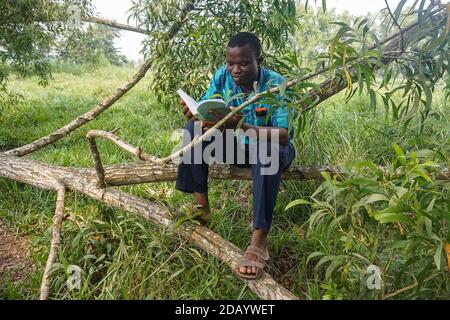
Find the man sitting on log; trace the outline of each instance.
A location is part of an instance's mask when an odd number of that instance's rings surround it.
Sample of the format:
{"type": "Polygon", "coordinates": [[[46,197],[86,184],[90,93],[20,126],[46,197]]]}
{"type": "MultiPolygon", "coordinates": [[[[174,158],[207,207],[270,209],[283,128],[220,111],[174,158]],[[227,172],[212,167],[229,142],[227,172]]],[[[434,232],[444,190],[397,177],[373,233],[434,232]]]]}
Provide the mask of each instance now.
{"type": "MultiPolygon", "coordinates": [[[[253,186],[253,233],[251,241],[235,272],[241,277],[248,279],[255,279],[261,276],[263,268],[269,257],[267,246],[267,238],[271,224],[281,178],[281,172],[291,164],[295,156],[295,151],[292,143],[293,127],[289,130],[289,123],[293,118],[283,101],[283,97],[279,95],[269,102],[263,100],[258,103],[252,103],[226,121],[225,126],[215,132],[211,141],[203,141],[184,155],[179,165],[176,186],[178,190],[194,194],[196,203],[190,210],[196,211],[197,220],[206,225],[211,216],[208,198],[207,180],[208,176],[208,164],[219,161],[240,166],[251,167],[253,186]],[[214,148],[209,157],[205,151],[212,149],[210,144],[220,142],[220,148],[214,148]]],[[[213,76],[208,89],[200,100],[222,96],[228,103],[229,108],[238,107],[256,93],[278,86],[284,82],[283,77],[277,73],[261,66],[263,60],[259,39],[252,33],[242,32],[233,36],[229,41],[226,53],[226,64],[220,67],[213,76]]],[[[182,99],[183,112],[190,121],[186,124],[183,144],[188,144],[196,136],[201,135],[203,131],[214,126],[217,122],[205,121],[197,122],[182,99]]],[[[214,113],[218,121],[223,117],[219,114],[214,113]]]]}

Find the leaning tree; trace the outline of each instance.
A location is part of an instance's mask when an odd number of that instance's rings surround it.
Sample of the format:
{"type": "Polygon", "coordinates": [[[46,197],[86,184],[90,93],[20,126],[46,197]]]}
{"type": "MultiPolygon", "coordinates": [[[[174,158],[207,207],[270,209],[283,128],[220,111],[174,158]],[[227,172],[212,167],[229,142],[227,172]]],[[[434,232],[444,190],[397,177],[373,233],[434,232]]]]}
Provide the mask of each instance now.
{"type": "MultiPolygon", "coordinates": [[[[258,99],[274,99],[275,95],[287,96],[289,107],[298,111],[295,121],[330,97],[344,90],[348,100],[356,94],[369,95],[372,104],[376,104],[376,95],[380,95],[384,105],[398,117],[421,117],[424,121],[432,111],[432,95],[437,83],[443,79],[449,89],[449,59],[448,50],[450,22],[450,6],[433,1],[425,8],[425,1],[418,1],[406,11],[402,9],[406,1],[401,1],[395,11],[388,7],[386,24],[390,35],[383,39],[371,29],[371,21],[367,19],[356,20],[352,25],[338,22],[339,30],[329,43],[327,51],[320,54],[315,69],[304,69],[295,58],[296,52],[290,44],[295,30],[301,23],[296,10],[296,0],[260,1],[169,0],[165,1],[137,0],[131,9],[131,16],[137,21],[136,26],[126,25],[93,16],[87,1],[76,1],[83,8],[80,20],[147,34],[144,44],[146,59],[134,75],[89,111],[62,127],[37,140],[16,148],[0,152],[0,176],[57,192],[57,201],[50,252],[42,281],[41,298],[46,300],[49,289],[49,272],[55,260],[59,244],[65,193],[71,191],[79,192],[115,208],[123,209],[163,226],[171,226],[174,218],[165,207],[119,190],[113,186],[175,180],[177,167],[174,161],[195,145],[211,136],[212,130],[206,132],[191,143],[173,154],[163,157],[152,155],[120,138],[112,132],[93,130],[88,132],[87,139],[94,166],[90,168],[63,167],[37,161],[24,156],[51,145],[100,115],[134,87],[150,70],[153,76],[152,89],[167,93],[159,99],[169,106],[171,88],[188,84],[206,84],[211,71],[223,58],[222,45],[230,35],[239,30],[251,30],[261,35],[263,46],[268,55],[267,63],[277,67],[289,77],[288,81],[265,92],[259,92],[218,123],[214,128],[220,127],[227,118],[258,99]],[[108,140],[139,158],[140,162],[104,166],[97,145],[99,138],[108,140]],[[388,89],[382,92],[375,89],[377,73],[382,79],[381,87],[388,89]],[[403,93],[400,104],[393,97],[396,92],[403,93]],[[322,82],[313,80],[327,78],[322,82]]],[[[0,27],[0,51],[3,65],[18,63],[20,67],[29,68],[28,62],[46,78],[50,72],[33,63],[42,57],[38,55],[27,61],[21,53],[37,48],[19,46],[17,38],[25,33],[31,40],[36,31],[44,40],[42,48],[46,49],[51,40],[46,34],[63,30],[71,1],[56,2],[40,0],[41,14],[20,16],[31,9],[27,0],[19,7],[14,0],[3,2],[0,18],[7,22],[0,27]]],[[[182,224],[175,231],[215,256],[232,268],[236,267],[243,251],[205,227],[182,224]]],[[[265,272],[259,280],[246,282],[250,289],[263,299],[298,299],[274,280],[265,272]]],[[[324,172],[334,175],[340,175],[340,168],[327,166],[294,166],[283,174],[283,179],[321,179],[324,172]]],[[[217,179],[250,179],[249,171],[222,165],[212,165],[209,177],[217,179]]],[[[440,179],[449,180],[449,171],[445,169],[438,173],[440,179]]],[[[191,94],[198,95],[202,89],[199,85],[191,94]]],[[[7,74],[3,74],[3,83],[7,78],[7,74]]]]}

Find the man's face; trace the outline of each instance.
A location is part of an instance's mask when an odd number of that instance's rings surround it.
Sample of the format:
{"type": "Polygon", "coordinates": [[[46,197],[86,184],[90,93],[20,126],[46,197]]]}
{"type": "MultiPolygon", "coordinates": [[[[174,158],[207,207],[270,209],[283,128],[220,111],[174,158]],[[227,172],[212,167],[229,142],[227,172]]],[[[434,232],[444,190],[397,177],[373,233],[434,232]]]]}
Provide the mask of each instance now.
{"type": "Polygon", "coordinates": [[[257,59],[254,51],[250,45],[246,45],[241,47],[234,47],[232,48],[228,47],[226,56],[227,68],[231,75],[236,85],[247,86],[252,85],[254,81],[257,81],[258,77],[258,68],[262,60],[261,58],[257,59]]]}

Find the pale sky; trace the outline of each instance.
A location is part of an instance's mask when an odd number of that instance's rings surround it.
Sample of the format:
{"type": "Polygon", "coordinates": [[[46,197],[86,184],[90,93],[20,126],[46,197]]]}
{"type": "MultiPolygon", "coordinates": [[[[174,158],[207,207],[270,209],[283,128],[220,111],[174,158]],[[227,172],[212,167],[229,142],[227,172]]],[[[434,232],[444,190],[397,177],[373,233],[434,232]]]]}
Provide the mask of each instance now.
{"type": "MultiPolygon", "coordinates": [[[[347,11],[353,15],[365,15],[370,12],[378,12],[386,6],[384,0],[327,0],[327,9],[335,8],[337,12],[347,11]]],[[[99,17],[113,19],[122,23],[127,23],[127,10],[131,5],[131,0],[92,0],[92,2],[95,7],[99,17]]],[[[141,57],[139,53],[142,41],[145,37],[144,35],[128,31],[121,31],[121,38],[117,40],[116,45],[119,50],[130,59],[136,61],[141,57]]],[[[399,2],[401,0],[388,0],[389,5],[393,11],[399,2]]],[[[321,0],[316,1],[318,7],[321,5],[321,0]]],[[[406,5],[415,2],[412,0],[408,0],[406,5]]],[[[309,2],[314,6],[314,1],[309,2]]]]}

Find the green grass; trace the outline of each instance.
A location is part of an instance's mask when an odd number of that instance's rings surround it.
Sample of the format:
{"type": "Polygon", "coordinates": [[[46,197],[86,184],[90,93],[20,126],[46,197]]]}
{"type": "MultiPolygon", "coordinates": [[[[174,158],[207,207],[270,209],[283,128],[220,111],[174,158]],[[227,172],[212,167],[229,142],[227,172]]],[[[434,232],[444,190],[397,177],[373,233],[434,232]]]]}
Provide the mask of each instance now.
{"type": "MultiPolygon", "coordinates": [[[[258,298],[228,268],[214,257],[192,245],[171,232],[129,213],[107,207],[80,194],[72,192],[66,195],[65,212],[71,218],[63,223],[62,244],[58,254],[58,264],[52,276],[50,299],[251,299],[258,298]],[[81,267],[84,273],[80,290],[68,290],[65,284],[69,276],[66,271],[71,264],[81,267]]],[[[370,111],[368,98],[357,96],[346,105],[341,94],[323,103],[314,113],[308,115],[307,124],[297,137],[297,156],[295,162],[301,164],[344,165],[350,162],[368,160],[382,165],[393,159],[392,142],[407,150],[428,148],[448,154],[448,108],[428,120],[423,134],[418,134],[417,123],[404,128],[402,122],[392,121],[383,110],[370,111]]],[[[77,66],[58,66],[52,83],[44,88],[37,86],[35,79],[12,79],[9,84],[10,91],[23,96],[19,103],[4,104],[0,120],[0,151],[16,147],[48,134],[94,106],[134,73],[132,69],[112,67],[93,69],[77,66]]],[[[308,255],[316,250],[335,255],[344,252],[333,231],[325,225],[311,231],[308,227],[311,210],[305,206],[299,206],[284,212],[285,206],[294,199],[308,197],[321,183],[313,181],[284,181],[279,195],[270,238],[269,250],[272,258],[267,271],[290,290],[304,299],[321,299],[325,297],[360,298],[358,290],[342,290],[326,280],[324,268],[315,269],[313,262],[306,263],[308,255]]],[[[118,127],[118,135],[133,145],[140,146],[148,153],[160,156],[168,155],[176,144],[170,137],[173,130],[182,127],[184,122],[180,112],[176,112],[176,100],[170,111],[157,104],[156,93],[150,92],[148,80],[144,79],[129,93],[100,116],[62,140],[31,155],[33,159],[66,166],[87,167],[92,165],[85,137],[89,129],[111,130],[118,127]]],[[[0,218],[21,235],[31,236],[32,257],[38,271],[14,287],[6,277],[0,279],[0,298],[12,299],[21,298],[30,299],[37,298],[51,238],[51,226],[57,197],[54,193],[0,178],[0,218]]],[[[249,242],[251,217],[251,182],[235,181],[210,181],[210,197],[214,214],[210,228],[242,249],[249,242]]],[[[173,181],[120,188],[129,192],[164,205],[172,211],[191,200],[190,196],[175,190],[173,181]]],[[[106,141],[100,141],[99,146],[103,162],[107,164],[137,161],[132,157],[106,141]]],[[[439,94],[435,99],[436,110],[444,110],[445,102],[439,94]]],[[[432,298],[445,298],[445,290],[436,288],[432,298]]],[[[363,298],[376,298],[369,293],[363,298]]]]}

